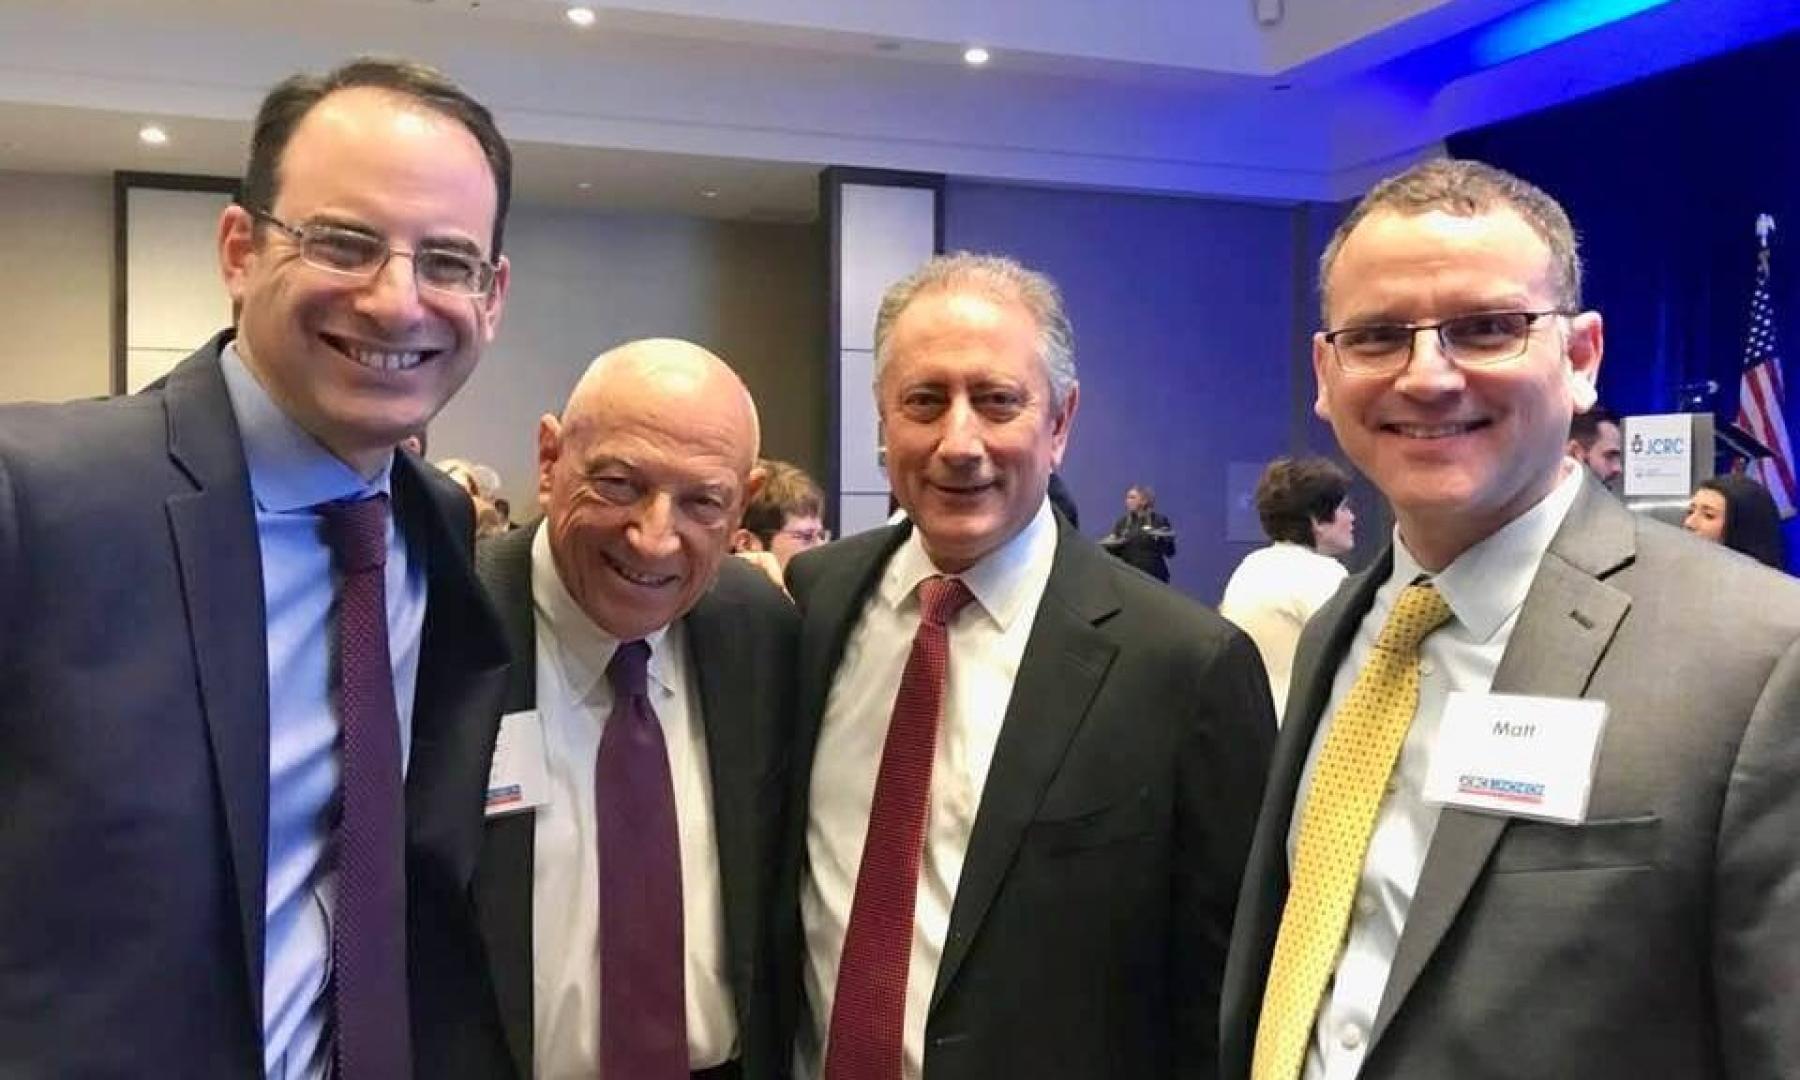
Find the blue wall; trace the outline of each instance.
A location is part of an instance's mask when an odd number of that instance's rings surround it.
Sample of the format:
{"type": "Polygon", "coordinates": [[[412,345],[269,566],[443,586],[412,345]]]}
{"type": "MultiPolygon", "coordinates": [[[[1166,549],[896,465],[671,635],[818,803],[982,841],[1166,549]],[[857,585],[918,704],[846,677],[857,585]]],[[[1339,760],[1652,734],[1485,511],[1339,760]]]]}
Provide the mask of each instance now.
{"type": "Polygon", "coordinates": [[[1172,583],[1207,604],[1215,604],[1233,567],[1256,543],[1227,542],[1227,463],[1260,463],[1306,444],[1327,452],[1336,448],[1306,417],[1313,392],[1305,338],[1317,322],[1310,286],[1317,228],[1307,209],[1172,198],[1029,188],[952,180],[944,203],[944,249],[1004,253],[1050,275],[1062,289],[1075,332],[1082,398],[1063,472],[1080,506],[1084,534],[1099,538],[1122,511],[1123,493],[1133,483],[1149,483],[1180,535],[1172,583]]]}

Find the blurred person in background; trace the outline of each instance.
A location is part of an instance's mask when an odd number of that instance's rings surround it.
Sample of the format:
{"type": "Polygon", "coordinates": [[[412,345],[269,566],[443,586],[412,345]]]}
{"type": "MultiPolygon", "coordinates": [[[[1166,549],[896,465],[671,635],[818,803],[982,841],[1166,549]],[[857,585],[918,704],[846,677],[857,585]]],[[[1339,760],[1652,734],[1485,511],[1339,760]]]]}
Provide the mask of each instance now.
{"type": "Polygon", "coordinates": [[[1754,558],[1775,569],[1785,571],[1786,553],[1779,512],[1773,498],[1763,485],[1748,476],[1733,473],[1714,477],[1701,482],[1691,498],[1683,526],[1689,531],[1754,558]]]}
{"type": "Polygon", "coordinates": [[[1300,634],[1308,619],[1334,594],[1348,572],[1336,558],[1353,550],[1355,515],[1347,500],[1349,477],[1327,458],[1283,459],[1272,461],[1259,479],[1254,499],[1262,526],[1272,544],[1247,555],[1228,580],[1219,612],[1248,633],[1256,644],[1267,670],[1278,721],[1285,705],[1291,669],[1300,634]]]}
{"type": "Polygon", "coordinates": [[[1128,489],[1125,498],[1126,513],[1117,521],[1108,535],[1100,540],[1100,544],[1121,560],[1166,583],[1171,578],[1166,560],[1175,554],[1176,544],[1175,533],[1167,517],[1156,511],[1154,491],[1147,485],[1135,485],[1128,489]]]}

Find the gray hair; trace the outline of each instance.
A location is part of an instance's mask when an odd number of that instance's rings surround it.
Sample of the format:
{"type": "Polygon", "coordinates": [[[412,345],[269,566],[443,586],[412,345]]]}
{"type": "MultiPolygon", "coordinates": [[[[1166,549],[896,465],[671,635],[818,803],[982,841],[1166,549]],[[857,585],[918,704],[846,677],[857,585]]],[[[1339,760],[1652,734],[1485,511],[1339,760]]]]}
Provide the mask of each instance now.
{"type": "Polygon", "coordinates": [[[1001,302],[1020,304],[1030,313],[1039,331],[1039,355],[1050,387],[1052,408],[1060,410],[1077,383],[1073,332],[1058,289],[1050,278],[1008,257],[960,252],[937,256],[886,290],[875,323],[875,377],[877,388],[888,359],[888,348],[894,326],[903,311],[919,296],[934,291],[973,291],[1001,302]]]}
{"type": "Polygon", "coordinates": [[[1322,322],[1329,323],[1326,292],[1330,273],[1347,238],[1366,217],[1380,210],[1411,216],[1437,210],[1465,218],[1489,213],[1497,207],[1511,208],[1543,240],[1550,252],[1557,305],[1565,311],[1580,310],[1582,271],[1578,240],[1568,215],[1557,201],[1541,189],[1516,175],[1480,161],[1439,158],[1425,161],[1380,182],[1365,195],[1334,232],[1320,259],[1319,280],[1322,322]]]}

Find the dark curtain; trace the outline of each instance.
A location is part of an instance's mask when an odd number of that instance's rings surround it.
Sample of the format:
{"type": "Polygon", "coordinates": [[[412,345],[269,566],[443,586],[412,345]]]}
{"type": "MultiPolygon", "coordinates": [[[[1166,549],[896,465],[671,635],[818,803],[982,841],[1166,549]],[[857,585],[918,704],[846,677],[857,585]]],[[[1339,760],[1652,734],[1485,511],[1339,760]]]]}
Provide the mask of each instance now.
{"type": "MultiPolygon", "coordinates": [[[[1601,401],[1618,414],[1678,411],[1681,387],[1712,380],[1719,384],[1714,411],[1723,418],[1734,417],[1757,249],[1754,222],[1761,212],[1775,216],[1772,294],[1788,395],[1790,437],[1800,410],[1800,33],[1791,35],[1559,107],[1455,136],[1447,142],[1452,155],[1486,160],[1538,183],[1561,201],[1576,224],[1586,264],[1585,303],[1605,317],[1606,349],[1600,382],[1601,401]]],[[[1800,539],[1799,519],[1789,522],[1790,566],[1800,539]]]]}

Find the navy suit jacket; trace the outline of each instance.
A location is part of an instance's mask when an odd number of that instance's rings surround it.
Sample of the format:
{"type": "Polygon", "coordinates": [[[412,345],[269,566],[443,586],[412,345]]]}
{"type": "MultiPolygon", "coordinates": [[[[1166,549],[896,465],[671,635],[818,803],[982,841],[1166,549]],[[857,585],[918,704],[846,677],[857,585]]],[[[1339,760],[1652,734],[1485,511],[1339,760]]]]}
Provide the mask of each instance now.
{"type": "MultiPolygon", "coordinates": [[[[219,363],[223,334],[142,395],[101,401],[0,407],[0,813],[0,1060],[0,1074],[10,1078],[260,1077],[269,727],[265,621],[259,547],[246,464],[219,363]]],[[[473,514],[466,499],[432,470],[402,455],[392,473],[394,515],[427,569],[428,593],[407,784],[406,854],[411,1013],[418,1076],[459,1076],[475,1060],[503,1052],[473,917],[470,886],[481,836],[482,800],[506,664],[504,641],[468,566],[473,514]]]]}

